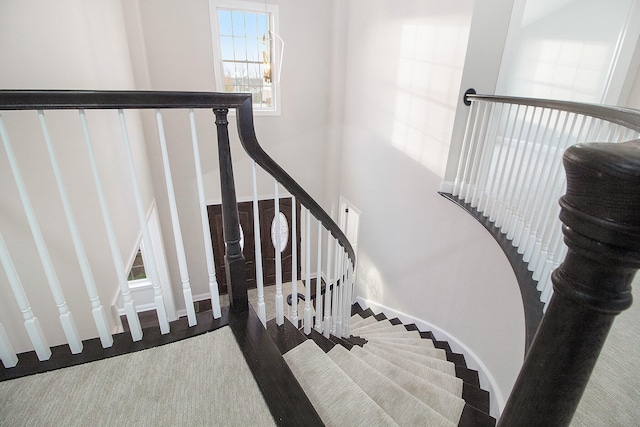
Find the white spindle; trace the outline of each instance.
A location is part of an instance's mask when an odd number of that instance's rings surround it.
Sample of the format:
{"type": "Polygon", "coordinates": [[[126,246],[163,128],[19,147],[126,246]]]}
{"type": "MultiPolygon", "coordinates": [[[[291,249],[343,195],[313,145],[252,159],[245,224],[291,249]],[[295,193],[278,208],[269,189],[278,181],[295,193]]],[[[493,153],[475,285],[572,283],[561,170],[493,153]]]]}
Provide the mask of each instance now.
{"type": "MultiPolygon", "coordinates": [[[[195,122],[194,111],[190,109],[189,113],[195,168],[200,214],[208,276],[208,284],[209,286],[213,317],[216,319],[221,317],[221,311],[219,297],[219,290],[215,272],[215,268],[214,257],[211,239],[210,229],[204,191],[200,153],[195,122]]],[[[259,237],[259,232],[255,234],[259,237]]],[[[262,258],[256,258],[261,261],[262,258]]],[[[262,274],[262,268],[259,273],[262,274]]]]}
{"type": "Polygon", "coordinates": [[[506,181],[505,195],[503,208],[499,214],[499,221],[496,222],[496,226],[500,226],[502,232],[506,234],[512,222],[512,218],[515,214],[516,210],[516,195],[523,192],[522,185],[523,175],[526,168],[525,160],[528,160],[528,139],[531,128],[529,124],[527,133],[525,135],[525,125],[530,122],[535,115],[536,107],[533,108],[531,119],[528,119],[529,115],[530,107],[526,106],[525,110],[522,116],[520,128],[514,142],[514,154],[509,177],[506,181]]]}
{"type": "Polygon", "coordinates": [[[186,256],[178,213],[172,176],[170,166],[162,115],[160,110],[156,110],[156,120],[159,137],[168,199],[176,252],[183,293],[189,326],[193,326],[197,324],[196,316],[189,277],[186,256]]]}
{"type": "MultiPolygon", "coordinates": [[[[261,247],[261,242],[259,216],[259,211],[257,189],[256,162],[252,160],[253,201],[254,231],[256,271],[256,284],[258,296],[258,317],[266,328],[266,310],[264,298],[264,286],[263,271],[261,247]]],[[[294,243],[295,241],[295,233],[294,235],[294,243]]],[[[295,225],[294,227],[294,234],[295,232],[295,225]]]]}
{"type": "Polygon", "coordinates": [[[305,290],[304,318],[303,322],[304,326],[304,332],[306,335],[310,335],[313,321],[311,302],[311,295],[310,291],[311,287],[310,278],[310,272],[311,264],[310,260],[311,256],[310,247],[311,214],[308,208],[306,209],[305,232],[305,273],[306,277],[305,290]]]}
{"type": "Polygon", "coordinates": [[[505,189],[504,186],[508,184],[508,177],[511,173],[513,163],[512,154],[514,146],[514,138],[517,122],[520,112],[521,105],[517,105],[515,113],[513,117],[508,116],[504,134],[501,143],[501,149],[507,148],[503,159],[499,158],[499,178],[497,182],[495,197],[489,216],[490,220],[494,222],[498,228],[501,224],[501,216],[504,206],[505,189]],[[508,131],[509,125],[511,125],[511,132],[508,131]]]}
{"type": "Polygon", "coordinates": [[[348,267],[348,271],[349,281],[347,289],[346,308],[345,313],[344,334],[347,338],[351,336],[350,329],[351,309],[351,305],[353,304],[353,292],[355,280],[355,268],[351,261],[347,256],[348,267]]]}
{"type": "Polygon", "coordinates": [[[16,366],[18,362],[18,358],[14,349],[11,343],[4,327],[2,323],[0,323],[0,359],[2,363],[5,368],[11,368],[16,366]]]}
{"type": "Polygon", "coordinates": [[[469,149],[472,143],[472,135],[474,127],[472,123],[474,123],[476,117],[477,103],[472,102],[470,111],[467,120],[465,132],[459,158],[459,162],[452,192],[452,196],[458,196],[463,183],[466,166],[468,161],[469,149]]]}
{"type": "Polygon", "coordinates": [[[552,115],[555,118],[553,127],[546,126],[541,143],[541,147],[547,147],[539,164],[539,168],[535,171],[536,186],[531,201],[531,210],[526,213],[526,223],[523,230],[520,244],[518,246],[518,254],[525,254],[530,245],[532,249],[535,243],[536,233],[534,226],[535,215],[544,196],[543,189],[543,180],[546,173],[545,169],[552,157],[553,149],[553,137],[557,132],[558,125],[560,120],[561,113],[556,111],[550,113],[549,121],[552,115]],[[550,137],[546,138],[547,134],[550,137]]]}
{"type": "Polygon", "coordinates": [[[345,283],[344,268],[344,251],[339,256],[339,269],[338,267],[340,285],[338,289],[337,309],[336,330],[335,335],[340,338],[342,335],[343,315],[344,303],[344,290],[346,287],[345,283]]]}
{"type": "MultiPolygon", "coordinates": [[[[132,151],[125,120],[124,112],[121,108],[118,112],[122,137],[123,142],[125,149],[135,202],[138,219],[143,241],[147,244],[149,248],[152,248],[152,242],[142,199],[132,151]]],[[[145,270],[149,276],[153,285],[155,306],[161,333],[166,334],[170,332],[170,329],[160,283],[157,261],[153,250],[152,249],[145,252],[145,270]]]]}
{"type": "Polygon", "coordinates": [[[486,134],[491,112],[491,105],[484,102],[478,104],[482,107],[482,117],[479,132],[474,144],[475,146],[469,177],[469,183],[461,194],[461,199],[467,202],[470,202],[478,187],[479,167],[485,149],[486,141],[486,134]]]}
{"type": "Polygon", "coordinates": [[[80,267],[85,286],[92,305],[92,313],[103,348],[107,348],[113,346],[113,338],[109,330],[109,324],[107,320],[106,313],[101,303],[85,249],[76,223],[57,159],[55,154],[43,111],[41,109],[38,114],[55,179],[57,184],[63,208],[76,254],[80,267]]]}
{"type": "Polygon", "coordinates": [[[489,171],[491,164],[491,160],[495,143],[495,137],[497,130],[498,120],[495,118],[500,116],[495,112],[497,104],[501,109],[503,104],[499,104],[491,103],[487,119],[486,131],[483,135],[482,149],[479,157],[478,168],[476,183],[470,202],[472,207],[477,207],[479,211],[484,199],[489,171]]]}
{"type": "Polygon", "coordinates": [[[107,203],[99,173],[98,174],[97,164],[86,117],[84,110],[80,110],[79,113],[91,168],[105,228],[107,235],[114,265],[114,269],[117,277],[123,299],[125,313],[133,341],[138,341],[142,339],[142,330],[131,294],[117,237],[110,217],[107,203]]]}
{"type": "Polygon", "coordinates": [[[338,315],[338,301],[339,287],[338,283],[339,279],[339,243],[336,238],[334,244],[335,245],[334,258],[334,276],[332,305],[331,324],[331,334],[336,334],[337,321],[338,315]]]}
{"type": "Polygon", "coordinates": [[[48,360],[51,356],[51,351],[43,332],[38,319],[32,311],[30,304],[9,253],[3,238],[0,233],[0,263],[3,265],[8,281],[24,320],[24,325],[37,356],[40,361],[48,360]]]}
{"type": "Polygon", "coordinates": [[[297,283],[298,279],[297,274],[297,209],[295,196],[292,196],[292,248],[292,289],[291,320],[297,329],[299,324],[298,313],[298,290],[297,283]]]}
{"type": "Polygon", "coordinates": [[[326,276],[327,280],[325,294],[324,319],[323,335],[329,339],[331,328],[331,308],[332,282],[331,269],[332,261],[331,250],[333,245],[331,233],[327,233],[327,262],[326,260],[327,268],[326,276]]]}
{"type": "Polygon", "coordinates": [[[489,174],[487,178],[486,196],[483,201],[482,205],[479,206],[479,211],[485,215],[491,217],[495,204],[496,199],[498,192],[499,172],[502,160],[502,154],[504,150],[504,141],[507,130],[513,104],[508,104],[506,114],[506,116],[504,106],[498,118],[498,125],[496,129],[495,144],[498,145],[498,153],[495,152],[495,145],[491,156],[489,174]],[[504,126],[500,125],[503,121],[504,126]],[[502,128],[502,132],[498,131],[502,128]]]}
{"type": "Polygon", "coordinates": [[[543,108],[540,112],[539,119],[536,119],[535,108],[531,120],[527,141],[529,155],[525,163],[526,165],[521,186],[519,191],[517,191],[516,211],[513,217],[507,233],[507,238],[511,240],[514,246],[518,246],[519,238],[524,227],[524,223],[530,191],[535,180],[534,172],[542,150],[537,143],[539,132],[542,127],[542,121],[547,110],[543,108]],[[535,126],[535,131],[533,138],[529,139],[530,132],[535,126]]]}
{"type": "Polygon", "coordinates": [[[316,302],[315,317],[316,321],[315,324],[315,328],[318,332],[322,333],[323,317],[322,315],[323,311],[323,305],[321,289],[321,266],[322,238],[322,230],[323,226],[320,220],[318,220],[318,232],[317,257],[317,264],[316,287],[316,302]]]}
{"type": "Polygon", "coordinates": [[[276,312],[276,324],[281,326],[284,322],[284,311],[282,287],[282,274],[281,251],[282,246],[281,237],[280,211],[279,204],[279,186],[277,180],[274,180],[274,193],[275,197],[274,201],[275,229],[275,264],[276,294],[275,298],[276,312]]]}
{"type": "Polygon", "coordinates": [[[471,135],[466,143],[467,148],[461,178],[457,191],[460,198],[464,200],[465,196],[468,192],[469,185],[471,185],[471,171],[474,157],[475,159],[478,146],[478,131],[479,133],[478,118],[480,115],[480,109],[483,104],[474,102],[471,107],[472,111],[469,117],[470,119],[473,114],[473,123],[471,126],[471,135]]]}
{"type": "Polygon", "coordinates": [[[26,189],[22,175],[10,141],[3,122],[0,115],[0,135],[3,141],[5,150],[9,163],[25,212],[48,283],[59,312],[59,318],[72,353],[75,354],[82,352],[83,345],[81,340],[71,313],[67,306],[66,301],[53,264],[51,259],[32,205],[26,189]]]}
{"type": "MultiPolygon", "coordinates": [[[[544,197],[535,214],[536,220],[533,228],[535,237],[535,243],[530,252],[525,252],[522,259],[529,264],[530,271],[536,264],[544,243],[547,224],[549,220],[549,213],[552,209],[552,206],[556,206],[559,197],[558,186],[558,182],[564,183],[564,175],[562,167],[562,156],[564,152],[564,148],[568,141],[568,136],[572,130],[575,124],[576,118],[575,114],[566,114],[560,136],[554,144],[555,149],[554,154],[549,163],[549,167],[548,171],[545,175],[543,193],[544,197]],[[569,133],[567,133],[567,127],[570,115],[573,115],[573,121],[571,125],[569,133]]],[[[557,221],[557,216],[552,219],[557,221]]]]}

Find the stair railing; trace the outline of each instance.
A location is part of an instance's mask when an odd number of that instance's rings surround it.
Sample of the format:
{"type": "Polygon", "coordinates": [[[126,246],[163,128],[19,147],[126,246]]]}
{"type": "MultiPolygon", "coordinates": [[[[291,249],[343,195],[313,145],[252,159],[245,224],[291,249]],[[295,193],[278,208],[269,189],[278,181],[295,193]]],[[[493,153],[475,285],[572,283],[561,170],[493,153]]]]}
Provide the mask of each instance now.
{"type": "MultiPolygon", "coordinates": [[[[27,110],[36,112],[41,125],[41,136],[28,135],[28,144],[36,144],[45,141],[61,198],[97,329],[103,348],[111,347],[113,340],[105,308],[99,297],[94,276],[89,266],[110,258],[117,277],[133,341],[142,340],[142,329],[129,286],[112,214],[113,206],[108,204],[92,138],[96,136],[86,110],[104,110],[102,114],[111,114],[115,109],[130,179],[129,184],[135,197],[135,212],[132,216],[137,216],[143,241],[150,241],[142,192],[132,146],[132,133],[127,127],[131,115],[141,114],[140,110],[154,110],[165,180],[169,210],[177,259],[170,262],[179,269],[189,326],[197,324],[173,180],[182,179],[192,184],[193,179],[172,175],[167,145],[191,139],[195,165],[195,182],[202,225],[203,250],[206,260],[213,317],[220,317],[220,303],[205,201],[198,134],[194,111],[200,109],[213,110],[217,131],[225,248],[225,261],[230,307],[236,314],[248,310],[245,260],[243,255],[228,129],[228,111],[235,108],[239,136],[243,146],[253,161],[253,204],[257,206],[257,164],[273,178],[275,198],[275,230],[279,230],[279,187],[286,189],[293,199],[292,206],[303,206],[306,236],[301,236],[307,261],[311,261],[310,230],[317,227],[318,237],[317,262],[319,287],[322,267],[321,240],[326,239],[327,257],[325,261],[328,284],[324,304],[321,297],[316,299],[316,329],[324,334],[347,335],[354,278],[355,254],[344,233],[318,203],[260,147],[254,132],[251,95],[221,93],[110,91],[0,91],[0,111],[27,110]],[[105,254],[99,260],[89,259],[83,245],[90,236],[81,237],[74,214],[74,207],[68,202],[67,191],[56,155],[55,139],[63,137],[86,147],[91,177],[73,177],[94,182],[103,218],[96,219],[95,228],[105,228],[109,242],[110,257],[105,254]],[[47,123],[50,110],[75,110],[77,114],[69,127],[81,129],[80,135],[54,133],[47,123]],[[163,119],[165,110],[183,110],[183,119],[192,135],[167,138],[163,119]]],[[[23,176],[28,169],[15,153],[11,137],[22,132],[18,127],[23,117],[7,125],[0,114],[0,138],[54,299],[70,350],[73,354],[82,352],[82,340],[93,336],[81,336],[70,311],[78,312],[65,296],[66,289],[60,281],[38,218],[43,212],[34,209],[31,199],[33,191],[28,189],[23,176]]],[[[0,260],[22,316],[27,334],[40,361],[50,359],[51,350],[29,298],[12,258],[20,255],[5,244],[0,228],[0,260]]],[[[159,282],[157,262],[151,256],[148,268],[154,287],[155,306],[161,333],[168,333],[170,328],[165,307],[165,297],[159,282]]],[[[260,228],[256,207],[254,221],[256,241],[256,268],[259,318],[266,324],[260,248],[260,228]]],[[[18,360],[6,329],[0,321],[0,357],[6,367],[15,366],[18,360]]],[[[310,268],[307,264],[305,308],[303,318],[304,332],[309,333],[314,324],[310,293],[310,268]]],[[[278,273],[276,287],[276,322],[281,325],[284,321],[282,278],[278,273]]],[[[291,281],[294,292],[299,279],[294,265],[291,281]]],[[[282,245],[280,233],[276,232],[274,237],[277,247],[282,245]]],[[[298,324],[297,313],[293,309],[290,318],[298,324]]]]}
{"type": "Polygon", "coordinates": [[[558,267],[567,252],[558,218],[560,208],[557,201],[565,189],[566,180],[562,171],[562,155],[569,146],[585,141],[618,143],[640,138],[640,111],[617,107],[561,101],[476,94],[471,88],[465,95],[465,102],[470,109],[454,182],[443,182],[442,190],[474,208],[493,223],[509,239],[531,271],[545,309],[553,291],[551,272],[558,267]]]}
{"type": "Polygon", "coordinates": [[[568,249],[566,259],[551,276],[555,290],[499,422],[498,426],[566,426],[570,423],[616,315],[629,307],[632,302],[631,282],[640,265],[640,155],[640,139],[619,144],[591,143],[571,146],[563,156],[567,179],[567,192],[560,200],[562,229],[568,249]]]}

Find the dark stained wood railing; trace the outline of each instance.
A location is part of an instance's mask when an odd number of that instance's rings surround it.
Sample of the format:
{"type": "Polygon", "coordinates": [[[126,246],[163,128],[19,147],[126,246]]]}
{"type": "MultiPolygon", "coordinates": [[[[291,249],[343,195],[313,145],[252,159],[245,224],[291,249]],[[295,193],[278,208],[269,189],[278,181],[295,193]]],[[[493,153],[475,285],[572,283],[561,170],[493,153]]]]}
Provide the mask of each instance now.
{"type": "Polygon", "coordinates": [[[564,237],[569,250],[564,262],[553,274],[554,293],[499,422],[498,426],[566,426],[570,423],[616,315],[632,304],[631,282],[640,264],[640,140],[617,144],[590,143],[572,146],[565,152],[564,161],[567,177],[567,191],[560,201],[564,237]]]}

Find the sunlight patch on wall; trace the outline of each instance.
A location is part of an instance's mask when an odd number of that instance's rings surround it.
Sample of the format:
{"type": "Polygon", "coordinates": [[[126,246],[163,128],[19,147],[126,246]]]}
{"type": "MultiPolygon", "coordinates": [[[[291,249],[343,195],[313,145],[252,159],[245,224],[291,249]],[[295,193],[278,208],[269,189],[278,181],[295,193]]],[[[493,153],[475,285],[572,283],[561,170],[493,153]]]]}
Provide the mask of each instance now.
{"type": "Polygon", "coordinates": [[[530,67],[525,67],[524,85],[529,86],[529,90],[533,97],[540,98],[560,99],[583,102],[599,102],[603,91],[603,87],[610,62],[610,49],[606,44],[573,40],[542,40],[536,42],[532,50],[536,54],[537,60],[533,60],[530,67]]]}
{"type": "Polygon", "coordinates": [[[400,54],[397,76],[397,88],[393,129],[391,138],[393,146],[437,175],[443,176],[449,147],[467,43],[469,27],[431,24],[433,25],[404,25],[402,30],[400,54]]]}

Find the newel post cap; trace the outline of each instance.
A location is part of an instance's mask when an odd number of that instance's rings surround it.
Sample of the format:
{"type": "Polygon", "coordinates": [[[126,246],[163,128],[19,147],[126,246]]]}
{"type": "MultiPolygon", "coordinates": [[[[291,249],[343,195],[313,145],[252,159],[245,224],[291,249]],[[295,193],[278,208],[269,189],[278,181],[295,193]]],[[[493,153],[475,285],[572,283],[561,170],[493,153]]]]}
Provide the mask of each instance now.
{"type": "Polygon", "coordinates": [[[567,191],[560,201],[562,208],[560,218],[565,225],[575,232],[604,244],[635,252],[640,252],[640,140],[616,144],[608,143],[590,143],[573,145],[565,153],[563,159],[567,177],[567,191]]]}

